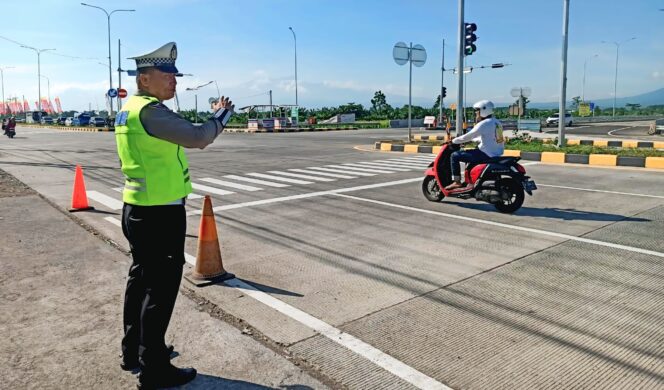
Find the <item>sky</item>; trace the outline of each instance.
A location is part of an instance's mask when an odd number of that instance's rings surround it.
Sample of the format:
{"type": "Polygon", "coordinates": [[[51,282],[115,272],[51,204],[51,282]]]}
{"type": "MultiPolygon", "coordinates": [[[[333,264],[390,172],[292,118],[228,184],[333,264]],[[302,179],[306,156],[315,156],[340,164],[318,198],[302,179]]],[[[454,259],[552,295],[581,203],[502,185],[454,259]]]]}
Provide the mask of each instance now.
{"type": "MultiPolygon", "coordinates": [[[[89,4],[108,9],[135,9],[135,12],[115,12],[111,17],[111,52],[113,86],[117,88],[118,38],[122,41],[121,68],[136,69],[132,56],[148,53],[168,42],[176,41],[178,49],[177,69],[194,75],[178,78],[178,96],[181,109],[192,109],[197,95],[199,110],[205,110],[209,98],[217,95],[215,82],[194,92],[184,90],[215,80],[222,95],[230,96],[237,106],[269,103],[268,90],[273,90],[273,104],[295,104],[294,38],[288,27],[292,26],[297,38],[298,105],[313,108],[356,102],[368,106],[376,90],[383,90],[389,103],[396,107],[408,103],[409,66],[398,66],[391,57],[394,44],[400,41],[422,45],[428,51],[425,66],[412,68],[412,103],[431,107],[440,91],[443,43],[445,39],[445,69],[457,67],[458,0],[253,0],[249,1],[209,0],[89,0],[89,4]]],[[[37,53],[11,41],[38,48],[56,48],[41,54],[42,96],[59,97],[65,110],[105,109],[105,94],[109,87],[107,17],[101,10],[83,6],[76,0],[0,0],[2,14],[16,16],[0,28],[0,67],[4,68],[4,98],[18,96],[34,102],[38,94],[37,53]]],[[[664,0],[570,0],[567,98],[583,94],[584,62],[586,66],[585,100],[613,98],[616,64],[616,45],[608,42],[621,42],[619,53],[617,97],[634,96],[664,87],[664,11],[664,0]]],[[[515,101],[509,94],[513,87],[530,87],[532,102],[558,102],[560,93],[563,11],[563,0],[465,0],[465,21],[477,23],[477,52],[466,58],[466,65],[475,67],[503,62],[510,65],[497,69],[476,69],[466,76],[467,102],[487,98],[501,104],[515,101]]],[[[456,99],[456,75],[445,71],[444,82],[447,88],[446,107],[456,99]]],[[[135,90],[135,80],[124,73],[121,83],[131,95],[135,90]]]]}

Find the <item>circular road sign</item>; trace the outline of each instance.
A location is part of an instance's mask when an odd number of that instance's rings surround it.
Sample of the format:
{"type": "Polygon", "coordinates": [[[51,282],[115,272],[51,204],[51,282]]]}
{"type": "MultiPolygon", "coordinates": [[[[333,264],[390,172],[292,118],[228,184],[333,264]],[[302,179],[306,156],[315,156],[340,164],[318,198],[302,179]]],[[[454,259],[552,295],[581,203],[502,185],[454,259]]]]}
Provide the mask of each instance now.
{"type": "Polygon", "coordinates": [[[107,96],[111,97],[109,98],[114,98],[118,96],[118,92],[117,89],[112,88],[107,91],[107,96]]]}
{"type": "Polygon", "coordinates": [[[118,97],[121,98],[125,98],[127,95],[127,91],[124,89],[118,89],[118,97]]]}
{"type": "Polygon", "coordinates": [[[394,45],[393,52],[393,58],[395,62],[399,65],[403,65],[407,63],[409,59],[409,47],[403,42],[398,42],[394,45]]]}
{"type": "Polygon", "coordinates": [[[412,47],[411,60],[414,66],[421,67],[426,63],[427,56],[425,48],[421,45],[417,44],[412,47]]]}

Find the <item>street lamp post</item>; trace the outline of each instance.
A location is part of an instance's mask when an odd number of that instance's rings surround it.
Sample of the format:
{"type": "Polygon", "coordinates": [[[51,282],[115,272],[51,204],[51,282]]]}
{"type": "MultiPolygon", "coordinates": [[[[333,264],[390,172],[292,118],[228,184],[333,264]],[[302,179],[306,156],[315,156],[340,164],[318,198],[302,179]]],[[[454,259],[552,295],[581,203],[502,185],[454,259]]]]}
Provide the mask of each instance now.
{"type": "Polygon", "coordinates": [[[39,116],[41,116],[42,109],[41,100],[41,83],[40,62],[40,55],[42,52],[54,50],[56,50],[52,48],[48,49],[39,49],[32,47],[21,45],[21,47],[35,51],[37,53],[38,65],[38,104],[39,116]]]}
{"type": "Polygon", "coordinates": [[[598,54],[595,54],[591,57],[587,58],[584,62],[583,80],[582,87],[582,101],[585,102],[585,90],[586,72],[586,68],[587,62],[593,58],[598,57],[598,54]]]}
{"type": "Polygon", "coordinates": [[[0,67],[0,76],[2,87],[2,101],[0,104],[2,104],[3,110],[4,108],[5,101],[4,88],[4,70],[14,68],[13,66],[8,66],[10,67],[0,67]]]}
{"type": "Polygon", "coordinates": [[[636,36],[631,38],[621,42],[612,41],[614,42],[605,41],[602,41],[602,43],[611,43],[615,45],[616,47],[616,56],[614,84],[614,95],[613,108],[613,112],[612,116],[615,117],[616,104],[617,92],[617,84],[618,66],[619,48],[622,44],[636,39],[636,36]]]}
{"type": "Polygon", "coordinates": [[[297,48],[296,35],[292,27],[289,27],[289,30],[292,32],[294,40],[295,58],[294,56],[295,62],[295,96],[296,100],[295,101],[295,105],[298,106],[298,89],[297,68],[297,48]]]}
{"type": "MultiPolygon", "coordinates": [[[[217,82],[213,80],[206,83],[198,86],[196,87],[190,87],[186,88],[186,91],[196,91],[202,87],[206,86],[214,82],[216,83],[217,82]]],[[[197,121],[198,117],[197,102],[197,93],[195,93],[195,123],[199,123],[197,121]]]]}
{"type": "MultiPolygon", "coordinates": [[[[134,12],[134,9],[118,9],[114,10],[109,13],[104,8],[84,3],[81,3],[81,5],[99,9],[105,13],[107,17],[108,39],[108,60],[109,82],[109,89],[112,89],[113,87],[111,67],[111,50],[110,29],[110,19],[112,14],[116,12],[134,12]]],[[[110,100],[110,114],[113,115],[113,107],[112,100],[110,100]]]]}
{"type": "Polygon", "coordinates": [[[47,81],[47,87],[48,95],[47,93],[49,104],[51,100],[50,91],[50,80],[47,76],[41,75],[41,77],[45,78],[47,81]]]}

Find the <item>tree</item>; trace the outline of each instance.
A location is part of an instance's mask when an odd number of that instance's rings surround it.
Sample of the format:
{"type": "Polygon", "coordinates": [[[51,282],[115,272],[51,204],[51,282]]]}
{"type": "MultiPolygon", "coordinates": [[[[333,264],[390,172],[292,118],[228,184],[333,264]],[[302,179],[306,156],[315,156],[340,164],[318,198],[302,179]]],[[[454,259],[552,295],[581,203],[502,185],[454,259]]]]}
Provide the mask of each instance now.
{"type": "Polygon", "coordinates": [[[579,96],[577,96],[572,98],[572,105],[574,109],[574,110],[578,110],[580,102],[581,102],[581,97],[579,96]]]}
{"type": "Polygon", "coordinates": [[[386,97],[384,93],[380,90],[375,92],[374,96],[371,100],[372,106],[370,110],[370,113],[377,118],[383,119],[383,118],[387,117],[392,108],[386,101],[386,97]]]}

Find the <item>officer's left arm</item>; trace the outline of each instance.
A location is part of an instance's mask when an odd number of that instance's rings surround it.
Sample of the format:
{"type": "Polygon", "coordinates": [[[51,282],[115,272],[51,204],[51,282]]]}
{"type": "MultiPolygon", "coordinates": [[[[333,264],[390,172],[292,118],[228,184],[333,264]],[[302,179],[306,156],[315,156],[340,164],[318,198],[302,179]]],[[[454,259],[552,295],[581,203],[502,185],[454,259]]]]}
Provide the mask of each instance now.
{"type": "Polygon", "coordinates": [[[140,117],[141,122],[147,133],[157,138],[161,139],[189,148],[198,148],[202,149],[213,142],[216,137],[221,133],[225,124],[230,118],[231,113],[226,113],[226,117],[222,116],[218,109],[212,118],[201,125],[197,126],[186,120],[176,113],[172,111],[162,103],[154,103],[146,106],[141,110],[140,117]]]}

